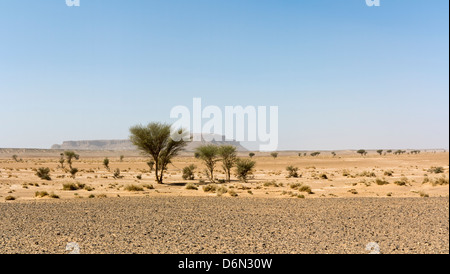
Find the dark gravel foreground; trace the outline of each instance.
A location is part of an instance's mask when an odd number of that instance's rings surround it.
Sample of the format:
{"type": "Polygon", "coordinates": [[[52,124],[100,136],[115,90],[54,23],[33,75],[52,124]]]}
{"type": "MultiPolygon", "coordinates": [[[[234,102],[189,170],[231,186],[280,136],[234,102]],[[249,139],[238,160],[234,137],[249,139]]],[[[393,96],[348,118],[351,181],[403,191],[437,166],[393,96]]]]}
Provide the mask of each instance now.
{"type": "Polygon", "coordinates": [[[78,199],[56,201],[48,200],[4,203],[0,204],[0,253],[67,253],[66,244],[74,241],[80,246],[80,253],[211,253],[217,254],[226,253],[369,253],[366,249],[368,242],[377,242],[382,253],[449,253],[449,198],[407,198],[403,199],[389,198],[287,199],[265,199],[210,197],[145,197],[137,198],[78,199]]]}

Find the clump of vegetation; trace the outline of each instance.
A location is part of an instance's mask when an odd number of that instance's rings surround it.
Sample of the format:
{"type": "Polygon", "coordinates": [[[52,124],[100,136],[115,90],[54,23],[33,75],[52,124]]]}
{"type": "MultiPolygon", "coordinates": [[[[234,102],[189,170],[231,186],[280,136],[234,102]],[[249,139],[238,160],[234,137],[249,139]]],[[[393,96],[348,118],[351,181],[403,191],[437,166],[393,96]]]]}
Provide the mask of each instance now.
{"type": "Polygon", "coordinates": [[[150,184],[144,184],[143,187],[149,189],[149,190],[154,189],[154,186],[150,184]]]}
{"type": "Polygon", "coordinates": [[[394,172],[395,171],[389,170],[387,171],[385,171],[384,174],[386,176],[391,176],[389,177],[393,176],[394,172]]]}
{"type": "Polygon", "coordinates": [[[50,173],[50,169],[48,168],[41,167],[37,169],[36,174],[37,176],[43,180],[51,180],[50,173]]]}
{"type": "Polygon", "coordinates": [[[226,187],[222,186],[218,188],[217,189],[216,191],[219,196],[227,193],[228,191],[228,189],[226,187]]]}
{"type": "Polygon", "coordinates": [[[137,185],[133,185],[133,184],[131,185],[127,185],[124,189],[127,191],[135,192],[144,191],[143,187],[137,185]]]}
{"type": "Polygon", "coordinates": [[[383,150],[382,149],[378,149],[380,150],[377,150],[377,153],[381,156],[383,154],[383,150]]]}
{"type": "Polygon", "coordinates": [[[226,176],[226,181],[230,182],[231,180],[231,170],[234,166],[237,160],[237,150],[235,146],[229,145],[221,145],[218,150],[218,154],[222,159],[222,166],[226,176]]]}
{"type": "Polygon", "coordinates": [[[203,186],[202,188],[204,192],[210,192],[215,193],[217,189],[217,186],[213,184],[208,184],[210,185],[203,186]]]}
{"type": "Polygon", "coordinates": [[[219,147],[215,145],[211,144],[207,144],[209,145],[203,145],[197,148],[195,153],[195,157],[202,160],[206,166],[205,174],[211,183],[214,183],[214,169],[216,164],[219,160],[218,155],[219,157],[219,147]]]}
{"type": "Polygon", "coordinates": [[[345,177],[351,177],[352,176],[350,172],[347,170],[343,170],[342,175],[345,177]]]}
{"type": "Polygon", "coordinates": [[[332,156],[335,157],[337,156],[336,152],[331,152],[332,156]]]}
{"type": "Polygon", "coordinates": [[[357,190],[355,189],[351,189],[349,190],[348,191],[348,192],[355,195],[358,194],[357,190]]]}
{"type": "Polygon", "coordinates": [[[12,201],[16,200],[16,197],[9,195],[10,196],[6,196],[5,199],[7,201],[12,201]]]}
{"type": "Polygon", "coordinates": [[[253,174],[253,171],[256,164],[256,162],[249,159],[239,159],[236,161],[236,165],[237,169],[236,172],[238,179],[244,182],[247,182],[248,180],[249,175],[253,174]]]}
{"type": "Polygon", "coordinates": [[[183,168],[182,173],[182,178],[185,180],[194,180],[195,176],[194,177],[194,172],[196,168],[197,167],[193,164],[190,164],[190,165],[183,168]]]}
{"type": "Polygon", "coordinates": [[[364,171],[360,173],[359,172],[358,176],[363,177],[376,177],[376,174],[373,172],[368,171],[364,171]]]}
{"type": "Polygon", "coordinates": [[[420,197],[426,198],[430,197],[429,194],[426,193],[422,191],[419,192],[420,197]]]}
{"type": "Polygon", "coordinates": [[[109,162],[110,162],[108,158],[106,158],[103,160],[103,164],[108,171],[110,170],[109,166],[109,162]]]}
{"type": "Polygon", "coordinates": [[[322,180],[323,179],[327,180],[328,178],[328,176],[324,173],[319,176],[322,180]]]}
{"type": "Polygon", "coordinates": [[[404,177],[401,178],[401,179],[394,182],[394,184],[398,185],[399,186],[405,186],[410,183],[409,182],[408,178],[404,177]]]}
{"type": "Polygon", "coordinates": [[[51,193],[49,196],[50,198],[55,199],[59,199],[60,197],[60,196],[54,193],[51,193]]]}
{"type": "Polygon", "coordinates": [[[123,163],[124,156],[125,155],[120,155],[119,159],[121,163],[122,161],[123,163]]]}
{"type": "Polygon", "coordinates": [[[367,155],[367,151],[363,149],[361,149],[357,151],[358,154],[362,154],[360,155],[363,156],[367,155]]]}
{"type": "Polygon", "coordinates": [[[294,183],[290,185],[290,188],[295,189],[299,188],[302,184],[300,183],[294,183]]]}
{"type": "Polygon", "coordinates": [[[121,173],[120,169],[118,168],[114,170],[113,174],[113,178],[116,179],[120,179],[124,177],[120,175],[121,173]]]}
{"type": "Polygon", "coordinates": [[[73,191],[85,188],[86,186],[85,184],[77,183],[66,183],[64,184],[63,185],[63,190],[72,191],[73,191]]]}
{"type": "Polygon", "coordinates": [[[69,165],[69,169],[72,169],[72,162],[75,158],[75,160],[79,160],[79,155],[77,154],[73,151],[65,151],[64,154],[66,158],[66,160],[69,165]]]}
{"type": "Polygon", "coordinates": [[[195,184],[190,183],[188,184],[187,184],[185,188],[189,190],[198,190],[197,186],[193,185],[195,184]]]}
{"type": "Polygon", "coordinates": [[[423,183],[423,184],[430,183],[433,185],[431,186],[436,186],[449,185],[449,179],[444,176],[443,176],[439,178],[434,180],[427,177],[424,178],[423,183]]]}
{"type": "Polygon", "coordinates": [[[228,193],[231,197],[236,197],[239,195],[233,190],[229,190],[228,193]]]}
{"type": "Polygon", "coordinates": [[[255,156],[255,153],[251,152],[250,154],[249,152],[249,157],[252,158],[255,156]]]}
{"type": "Polygon", "coordinates": [[[140,174],[135,177],[139,180],[143,179],[142,178],[142,175],[140,174]]]}
{"type": "Polygon", "coordinates": [[[375,181],[376,184],[379,185],[385,185],[389,184],[389,182],[383,179],[381,179],[377,178],[375,181]]]}
{"type": "Polygon", "coordinates": [[[315,157],[320,155],[322,153],[320,152],[314,152],[310,154],[310,156],[315,157]]]}
{"type": "Polygon", "coordinates": [[[429,169],[428,170],[429,173],[433,173],[437,174],[444,173],[444,168],[442,167],[432,167],[429,169]]]}
{"type": "Polygon", "coordinates": [[[70,172],[69,170],[70,173],[72,178],[75,178],[76,173],[79,171],[77,168],[70,168],[70,172]]]}
{"type": "Polygon", "coordinates": [[[299,187],[298,190],[300,192],[305,192],[309,194],[313,194],[311,187],[306,185],[303,185],[299,187]]]}
{"type": "Polygon", "coordinates": [[[130,128],[131,137],[130,138],[131,142],[140,150],[151,157],[155,164],[155,174],[156,180],[159,184],[163,184],[164,173],[167,169],[168,164],[170,164],[173,158],[179,154],[179,153],[187,144],[185,140],[189,138],[186,131],[180,130],[173,134],[171,134],[171,125],[158,123],[151,123],[146,126],[138,125],[130,128]]]}
{"type": "Polygon", "coordinates": [[[277,152],[272,152],[270,155],[275,159],[278,157],[279,153],[277,152]]]}
{"type": "Polygon", "coordinates": [[[266,187],[273,187],[271,186],[275,187],[279,187],[279,186],[274,179],[273,181],[267,182],[266,181],[263,185],[266,187]]]}
{"type": "Polygon", "coordinates": [[[49,193],[45,191],[38,191],[36,192],[35,193],[35,197],[39,197],[41,198],[47,196],[49,196],[49,193]]]}
{"type": "Polygon", "coordinates": [[[406,151],[404,150],[398,150],[394,152],[394,155],[400,155],[406,153],[406,151]]]}
{"type": "Polygon", "coordinates": [[[298,171],[298,167],[295,167],[291,165],[287,167],[286,166],[286,170],[289,172],[288,177],[289,178],[298,178],[299,176],[298,171]]]}

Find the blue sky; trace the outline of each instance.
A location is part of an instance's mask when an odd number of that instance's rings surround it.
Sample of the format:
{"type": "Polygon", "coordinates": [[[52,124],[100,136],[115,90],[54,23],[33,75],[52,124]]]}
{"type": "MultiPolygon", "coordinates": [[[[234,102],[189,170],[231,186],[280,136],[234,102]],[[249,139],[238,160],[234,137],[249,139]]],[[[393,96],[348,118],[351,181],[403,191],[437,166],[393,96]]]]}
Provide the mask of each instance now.
{"type": "Polygon", "coordinates": [[[191,107],[193,97],[201,97],[204,105],[216,105],[222,108],[228,105],[279,106],[279,149],[449,148],[449,2],[442,0],[381,0],[381,7],[367,7],[364,0],[311,0],[307,1],[293,0],[141,0],[81,0],[81,7],[67,7],[64,0],[3,0],[0,9],[0,147],[26,147],[47,148],[64,140],[115,139],[127,138],[132,125],[154,121],[174,122],[169,117],[170,109],[178,104],[191,107]]]}

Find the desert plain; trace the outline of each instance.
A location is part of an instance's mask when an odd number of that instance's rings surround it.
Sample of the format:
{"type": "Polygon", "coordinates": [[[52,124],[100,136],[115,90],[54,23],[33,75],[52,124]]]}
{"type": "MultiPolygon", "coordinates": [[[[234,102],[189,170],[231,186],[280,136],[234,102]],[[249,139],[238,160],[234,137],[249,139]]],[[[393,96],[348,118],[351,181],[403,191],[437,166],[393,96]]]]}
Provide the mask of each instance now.
{"type": "MultiPolygon", "coordinates": [[[[247,182],[239,181],[234,175],[228,183],[219,162],[215,168],[215,183],[210,183],[204,174],[204,165],[189,152],[175,158],[166,173],[163,184],[157,184],[147,164],[148,158],[135,152],[97,151],[76,151],[81,156],[71,164],[79,170],[74,177],[58,163],[61,150],[12,150],[2,149],[0,153],[0,253],[68,253],[66,246],[70,241],[79,244],[81,253],[350,253],[368,253],[367,244],[376,243],[382,253],[449,253],[449,153],[444,151],[424,151],[418,154],[405,153],[400,155],[369,153],[363,157],[353,151],[337,152],[334,157],[329,151],[314,157],[308,153],[282,152],[275,158],[268,153],[255,153],[256,168],[247,182]],[[191,164],[196,165],[194,180],[183,180],[182,169],[191,164]],[[49,167],[51,180],[43,180],[36,176],[36,170],[41,167],[49,167]],[[286,166],[298,167],[297,176],[289,176],[286,166]],[[106,156],[109,160],[109,168],[102,165],[106,156]],[[113,176],[118,169],[121,174],[113,176]]],[[[240,153],[238,157],[249,157],[248,153],[240,153]]]]}

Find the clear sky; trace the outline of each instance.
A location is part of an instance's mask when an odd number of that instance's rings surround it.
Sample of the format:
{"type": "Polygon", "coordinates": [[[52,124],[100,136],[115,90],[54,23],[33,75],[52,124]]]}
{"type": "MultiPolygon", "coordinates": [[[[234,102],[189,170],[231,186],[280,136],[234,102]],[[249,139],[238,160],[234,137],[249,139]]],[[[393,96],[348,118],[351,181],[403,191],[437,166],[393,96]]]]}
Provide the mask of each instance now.
{"type": "Polygon", "coordinates": [[[279,149],[449,148],[449,2],[445,0],[381,0],[381,7],[368,7],[363,0],[81,0],[81,7],[67,7],[64,0],[2,0],[0,7],[0,147],[27,147],[46,148],[66,140],[117,139],[128,138],[130,126],[151,121],[173,122],[168,115],[175,104],[191,107],[193,97],[201,97],[204,105],[228,106],[241,105],[279,106],[279,149]]]}

